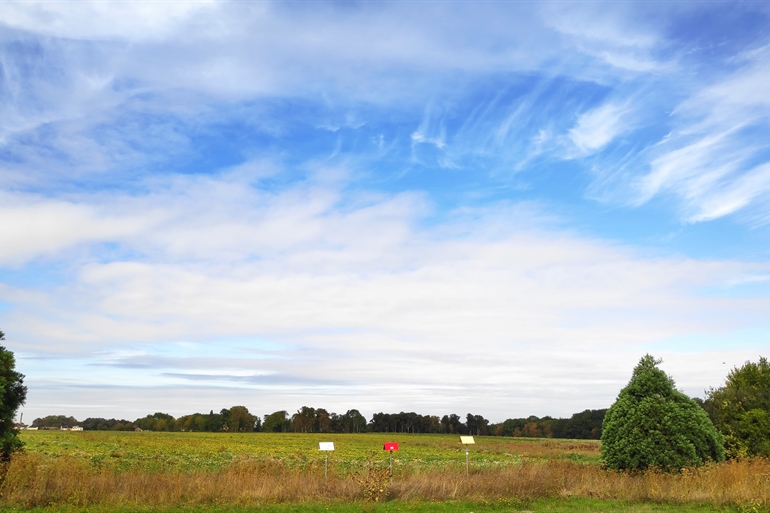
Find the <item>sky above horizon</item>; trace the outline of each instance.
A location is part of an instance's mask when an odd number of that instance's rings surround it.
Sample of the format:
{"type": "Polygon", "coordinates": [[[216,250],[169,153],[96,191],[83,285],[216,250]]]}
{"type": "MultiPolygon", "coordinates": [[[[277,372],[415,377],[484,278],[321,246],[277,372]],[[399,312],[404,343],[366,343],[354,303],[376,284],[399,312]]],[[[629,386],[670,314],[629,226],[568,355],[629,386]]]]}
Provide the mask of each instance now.
{"type": "Polygon", "coordinates": [[[770,330],[770,5],[766,2],[244,1],[62,2],[10,1],[0,3],[0,326],[29,388],[24,420],[47,415],[135,418],[157,411],[180,415],[242,405],[259,415],[306,405],[336,411],[480,414],[493,421],[532,415],[568,416],[585,409],[609,407],[644,353],[663,358],[662,366],[691,397],[722,384],[730,368],[769,354],[770,330]]]}

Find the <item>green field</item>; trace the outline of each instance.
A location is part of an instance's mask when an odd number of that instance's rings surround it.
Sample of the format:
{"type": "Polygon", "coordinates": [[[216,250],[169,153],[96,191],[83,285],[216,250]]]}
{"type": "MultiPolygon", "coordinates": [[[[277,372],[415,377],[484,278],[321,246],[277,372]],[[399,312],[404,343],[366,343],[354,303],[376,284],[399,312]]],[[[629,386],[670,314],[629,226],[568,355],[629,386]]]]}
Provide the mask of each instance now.
{"type": "MultiPolygon", "coordinates": [[[[21,437],[29,452],[42,454],[54,458],[65,456],[86,460],[95,466],[126,470],[168,471],[219,470],[237,461],[252,460],[275,463],[294,469],[316,468],[323,464],[324,454],[318,450],[318,441],[334,441],[336,450],[329,455],[329,468],[343,473],[360,466],[370,458],[385,462],[389,454],[382,450],[383,442],[398,441],[400,449],[393,454],[394,473],[410,470],[432,470],[465,468],[465,450],[455,435],[384,434],[380,433],[354,434],[248,433],[111,432],[107,431],[23,431],[21,437]]],[[[519,464],[525,460],[564,459],[577,462],[599,463],[600,442],[591,440],[556,440],[494,437],[476,437],[476,445],[470,446],[470,461],[474,469],[485,469],[519,464]]]]}

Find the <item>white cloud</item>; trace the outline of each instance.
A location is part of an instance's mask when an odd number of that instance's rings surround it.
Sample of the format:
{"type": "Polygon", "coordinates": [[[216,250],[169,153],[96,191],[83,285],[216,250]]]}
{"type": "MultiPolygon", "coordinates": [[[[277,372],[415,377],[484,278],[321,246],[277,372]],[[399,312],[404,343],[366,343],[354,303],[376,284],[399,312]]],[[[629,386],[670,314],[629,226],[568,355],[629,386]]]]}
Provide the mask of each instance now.
{"type": "Polygon", "coordinates": [[[175,33],[197,16],[213,18],[218,10],[218,3],[204,0],[193,2],[165,2],[161,3],[119,2],[108,4],[99,1],[59,2],[32,1],[23,3],[11,2],[2,5],[3,23],[7,26],[51,37],[80,40],[126,40],[135,41],[164,39],[175,33]]]}
{"type": "Polygon", "coordinates": [[[663,44],[664,38],[646,20],[640,5],[624,4],[622,10],[615,5],[604,3],[583,3],[566,7],[562,4],[546,4],[542,9],[545,23],[563,36],[566,41],[565,46],[572,45],[580,52],[614,68],[635,74],[642,73],[658,73],[672,69],[673,64],[656,58],[654,53],[663,44]]]}
{"type": "Polygon", "coordinates": [[[706,197],[701,200],[698,211],[691,216],[690,220],[694,222],[710,220],[737,212],[755,203],[759,200],[763,203],[762,210],[766,211],[770,197],[770,162],[748,170],[730,182],[710,192],[706,197]]]}
{"type": "Polygon", "coordinates": [[[581,115],[573,128],[568,131],[569,138],[576,148],[577,156],[586,156],[600,150],[621,134],[631,129],[629,122],[623,117],[629,114],[628,106],[610,102],[602,105],[581,115]]]}
{"type": "Polygon", "coordinates": [[[440,150],[446,146],[446,129],[443,120],[433,121],[431,115],[432,107],[430,104],[426,109],[422,120],[416,131],[411,134],[411,138],[413,149],[415,144],[427,143],[433,145],[440,150]]]}
{"type": "Polygon", "coordinates": [[[561,46],[544,27],[539,13],[525,5],[499,5],[389,4],[386,9],[373,3],[349,10],[332,4],[318,3],[300,8],[280,3],[186,2],[167,4],[122,3],[111,10],[99,2],[53,3],[19,2],[0,6],[4,26],[12,28],[19,39],[34,39],[38,56],[60,51],[70,55],[77,48],[78,61],[70,61],[60,69],[65,79],[93,77],[95,85],[114,83],[121,92],[130,89],[176,92],[184,89],[220,99],[236,100],[268,95],[355,97],[367,100],[416,104],[437,90],[452,92],[457,84],[442,84],[437,75],[452,74],[462,81],[462,74],[528,71],[570,65],[563,52],[571,52],[570,44],[561,46]]]}
{"type": "Polygon", "coordinates": [[[638,202],[643,203],[660,194],[668,193],[677,198],[682,206],[683,216],[690,222],[710,220],[741,211],[749,211],[755,219],[761,218],[770,208],[770,182],[764,156],[770,147],[767,137],[770,126],[770,103],[762,92],[769,78],[770,54],[765,51],[752,53],[743,66],[728,77],[702,89],[681,104],[673,114],[677,128],[655,149],[650,172],[638,180],[638,202]]]}
{"type": "Polygon", "coordinates": [[[8,193],[0,194],[0,244],[0,265],[21,265],[39,256],[52,257],[63,251],[83,243],[114,242],[126,237],[140,233],[158,222],[158,218],[151,212],[127,215],[121,212],[111,212],[105,215],[104,210],[96,206],[42,198],[24,194],[16,196],[8,193]]]}
{"type": "MultiPolygon", "coordinates": [[[[151,404],[169,401],[186,382],[217,384],[220,390],[215,409],[249,391],[265,410],[299,407],[314,400],[367,411],[392,408],[437,412],[471,409],[499,419],[516,413],[569,414],[579,399],[581,408],[606,406],[647,344],[695,329],[724,331],[765,318],[767,299],[731,299],[698,295],[699,287],[769,270],[760,264],[648,257],[600,240],[586,239],[542,224],[529,208],[504,206],[464,212],[431,229],[420,227],[426,208],[420,195],[367,195],[356,201],[325,184],[304,183],[269,194],[227,174],[217,178],[177,178],[172,186],[160,184],[144,197],[93,198],[89,208],[114,223],[132,225],[130,212],[145,211],[147,205],[162,206],[162,222],[120,234],[118,257],[108,262],[94,262],[86,254],[68,264],[79,270],[65,286],[37,288],[42,299],[8,287],[0,289],[0,298],[15,305],[0,317],[9,334],[9,345],[20,344],[28,356],[63,355],[81,362],[58,366],[22,359],[19,367],[31,377],[30,411],[41,411],[53,404],[64,404],[59,394],[78,385],[72,370],[80,367],[89,377],[79,382],[84,403],[105,404],[94,387],[121,384],[151,404]],[[221,358],[193,361],[187,348],[178,348],[176,340],[222,346],[221,358]],[[270,359],[244,352],[253,345],[249,340],[275,342],[270,359]],[[546,410],[532,401],[560,395],[546,410]],[[216,342],[229,339],[245,340],[241,348],[216,342]]],[[[180,414],[199,409],[202,398],[214,395],[196,395],[174,403],[180,414]]],[[[115,240],[113,233],[92,231],[92,242],[115,240]]],[[[690,382],[712,385],[715,376],[697,373],[690,382]]],[[[116,405],[108,415],[124,415],[116,405]]]]}

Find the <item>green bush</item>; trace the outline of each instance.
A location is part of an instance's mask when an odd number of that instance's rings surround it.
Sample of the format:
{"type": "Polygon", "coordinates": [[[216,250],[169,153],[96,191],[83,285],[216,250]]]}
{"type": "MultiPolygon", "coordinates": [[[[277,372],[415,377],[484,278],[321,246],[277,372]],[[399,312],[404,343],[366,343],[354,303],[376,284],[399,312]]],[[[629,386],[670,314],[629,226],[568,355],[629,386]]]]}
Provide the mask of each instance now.
{"type": "MultiPolygon", "coordinates": [[[[13,353],[0,344],[0,460],[7,461],[11,453],[22,448],[23,443],[18,438],[14,423],[14,418],[19,407],[25,403],[27,388],[23,384],[24,376],[15,370],[15,359],[13,353]]],[[[0,330],[0,340],[4,340],[4,333],[0,330]]]]}
{"type": "Polygon", "coordinates": [[[728,457],[770,456],[770,365],[766,358],[760,358],[758,363],[747,362],[740,368],[735,368],[728,374],[725,385],[719,388],[710,390],[704,406],[715,425],[725,436],[725,446],[728,457]]]}
{"type": "Polygon", "coordinates": [[[693,400],[675,388],[674,382],[667,374],[656,366],[661,362],[646,354],[639,362],[628,385],[622,389],[616,401],[606,413],[602,428],[602,458],[608,468],[627,470],[641,470],[652,468],[670,471],[704,463],[710,460],[719,461],[724,459],[723,437],[715,428],[705,411],[693,400]]]}

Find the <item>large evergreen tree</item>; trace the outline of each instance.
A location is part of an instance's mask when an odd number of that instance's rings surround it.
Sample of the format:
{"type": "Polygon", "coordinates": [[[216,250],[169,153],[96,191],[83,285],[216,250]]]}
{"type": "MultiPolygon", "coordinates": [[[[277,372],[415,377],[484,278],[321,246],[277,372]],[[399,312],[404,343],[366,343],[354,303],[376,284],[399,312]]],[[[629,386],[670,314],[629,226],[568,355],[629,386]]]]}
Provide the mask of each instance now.
{"type": "MultiPolygon", "coordinates": [[[[21,448],[22,444],[17,435],[14,424],[14,420],[17,410],[26,401],[27,388],[23,384],[23,375],[15,370],[15,359],[13,353],[0,344],[0,459],[7,460],[12,452],[21,448]]],[[[4,333],[0,330],[0,341],[5,340],[4,333]]]]}
{"type": "Polygon", "coordinates": [[[728,457],[770,456],[770,364],[766,358],[760,357],[759,363],[747,362],[740,368],[735,368],[728,374],[725,385],[719,388],[710,390],[704,406],[715,425],[725,436],[725,446],[728,457]]]}
{"type": "Polygon", "coordinates": [[[656,366],[661,362],[646,354],[639,362],[628,385],[622,389],[616,401],[606,413],[602,428],[602,458],[609,468],[628,470],[643,470],[649,468],[657,468],[668,471],[680,469],[689,466],[702,464],[709,460],[720,461],[724,459],[723,439],[714,426],[703,409],[693,400],[675,388],[674,380],[656,366]]]}

